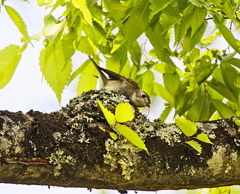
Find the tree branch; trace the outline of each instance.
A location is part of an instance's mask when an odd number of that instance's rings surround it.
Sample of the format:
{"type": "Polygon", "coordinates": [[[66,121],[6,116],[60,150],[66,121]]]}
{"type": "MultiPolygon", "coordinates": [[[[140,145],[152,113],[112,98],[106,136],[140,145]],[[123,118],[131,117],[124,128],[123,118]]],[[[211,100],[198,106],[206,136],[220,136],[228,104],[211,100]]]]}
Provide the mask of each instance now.
{"type": "Polygon", "coordinates": [[[135,119],[127,124],[144,140],[149,151],[149,155],[144,151],[134,146],[117,132],[118,140],[112,140],[107,132],[103,132],[99,127],[105,128],[109,127],[95,100],[100,99],[112,113],[119,102],[129,102],[125,97],[110,91],[89,91],[71,101],[68,106],[59,111],[47,114],[31,110],[25,114],[18,112],[14,113],[6,111],[0,111],[0,152],[1,156],[0,171],[0,182],[4,183],[25,184],[52,185],[67,187],[81,187],[103,189],[134,190],[146,190],[151,191],[163,189],[189,189],[239,184],[240,179],[239,148],[240,143],[237,125],[231,119],[203,122],[197,122],[198,133],[207,133],[214,145],[199,142],[203,148],[202,154],[197,153],[193,148],[186,144],[178,145],[187,139],[174,124],[167,124],[157,120],[150,122],[139,111],[135,109],[135,119]]]}

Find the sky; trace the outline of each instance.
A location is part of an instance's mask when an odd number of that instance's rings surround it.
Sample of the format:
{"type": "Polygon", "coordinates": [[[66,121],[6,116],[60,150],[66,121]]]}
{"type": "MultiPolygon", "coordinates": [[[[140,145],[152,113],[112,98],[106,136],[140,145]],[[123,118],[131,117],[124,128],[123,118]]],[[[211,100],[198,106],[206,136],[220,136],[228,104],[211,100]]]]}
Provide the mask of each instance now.
{"type": "MultiPolygon", "coordinates": [[[[38,42],[33,40],[33,46],[29,45],[23,55],[20,63],[10,83],[0,91],[0,110],[8,110],[14,112],[19,111],[26,112],[31,109],[48,113],[59,110],[61,107],[66,105],[70,99],[76,96],[77,79],[73,81],[69,87],[64,91],[61,104],[58,103],[54,93],[43,78],[40,71],[39,64],[39,53],[42,48],[43,50],[42,40],[38,42]]],[[[29,35],[33,35],[40,32],[43,27],[43,18],[49,11],[37,6],[36,1],[30,0],[27,2],[12,0],[7,0],[5,4],[14,8],[21,15],[27,26],[29,35]]],[[[21,194],[32,193],[37,194],[39,193],[50,194],[71,192],[71,194],[79,193],[90,194],[87,189],[75,188],[71,188],[51,187],[49,190],[47,186],[31,186],[7,184],[0,184],[0,190],[10,193],[21,194]]],[[[22,36],[7,14],[3,7],[0,14],[0,50],[11,44],[21,45],[20,40],[22,36]]],[[[151,107],[149,115],[150,118],[157,118],[162,110],[159,110],[159,106],[151,107]]],[[[85,56],[79,54],[73,57],[73,64],[76,68],[85,56]]],[[[181,194],[186,193],[186,191],[159,191],[158,194],[181,194]]],[[[104,193],[100,190],[93,190],[91,193],[95,194],[104,193]]],[[[112,194],[117,193],[116,191],[106,191],[106,194],[112,194]]],[[[163,103],[163,100],[157,99],[158,103],[163,103]]],[[[133,194],[136,192],[132,191],[128,194],[133,194]]],[[[138,194],[142,194],[146,192],[138,192],[138,194]]],[[[148,114],[148,109],[144,112],[148,114]]],[[[162,105],[160,109],[164,109],[162,105]]],[[[153,192],[147,192],[150,193],[155,193],[153,192]]]]}

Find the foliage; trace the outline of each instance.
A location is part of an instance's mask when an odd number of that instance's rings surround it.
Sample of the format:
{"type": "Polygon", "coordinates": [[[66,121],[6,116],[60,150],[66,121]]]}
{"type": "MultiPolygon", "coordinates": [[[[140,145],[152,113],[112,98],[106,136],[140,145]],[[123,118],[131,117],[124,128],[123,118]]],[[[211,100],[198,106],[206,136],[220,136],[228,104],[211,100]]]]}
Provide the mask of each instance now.
{"type": "Polygon", "coordinates": [[[93,65],[87,60],[73,72],[71,58],[77,51],[99,58],[98,54],[106,59],[106,67],[137,81],[141,88],[151,95],[158,95],[166,101],[165,110],[160,115],[160,119],[165,120],[173,109],[176,115],[183,116],[192,121],[199,121],[222,118],[227,118],[240,115],[239,90],[240,86],[239,67],[240,61],[238,57],[240,52],[239,43],[235,36],[239,26],[239,1],[221,0],[209,0],[205,1],[199,0],[154,1],[146,0],[126,0],[122,1],[114,0],[93,1],[89,0],[66,0],[50,1],[37,0],[38,5],[49,9],[49,14],[44,17],[45,26],[42,32],[29,37],[26,25],[16,10],[8,5],[6,0],[1,2],[2,9],[5,8],[7,13],[23,36],[23,44],[21,48],[16,45],[11,45],[1,50],[0,75],[0,87],[3,88],[10,80],[20,60],[22,53],[30,42],[44,36],[44,48],[40,53],[39,64],[43,76],[55,93],[59,103],[64,88],[79,75],[77,94],[95,88],[96,82],[92,75],[96,72],[93,65]],[[227,42],[229,46],[220,51],[212,42],[221,40],[227,42]],[[66,8],[58,20],[51,14],[60,7],[66,8]],[[154,79],[162,75],[163,82],[158,82],[154,79]],[[214,28],[211,34],[205,30],[210,27],[214,28]]]}
{"type": "Polygon", "coordinates": [[[194,148],[194,149],[200,153],[202,152],[202,148],[200,144],[196,141],[191,139],[196,139],[203,142],[211,144],[213,144],[210,140],[207,134],[199,134],[196,136],[193,135],[197,132],[197,126],[191,121],[184,118],[179,117],[176,119],[176,123],[177,125],[185,135],[189,138],[186,142],[188,144],[194,148]]]}
{"type": "MultiPolygon", "coordinates": [[[[134,111],[129,103],[119,103],[117,106],[115,111],[115,115],[112,113],[106,108],[105,108],[100,100],[97,100],[97,102],[101,109],[108,123],[111,127],[113,129],[116,131],[120,132],[121,134],[133,144],[138,147],[148,152],[148,151],[143,141],[138,135],[137,133],[136,133],[126,125],[120,124],[121,123],[125,123],[134,119],[134,111]]],[[[112,132],[109,132],[111,137],[116,140],[117,139],[117,135],[112,132]]],[[[100,128],[104,131],[106,131],[106,129],[100,128]]]]}

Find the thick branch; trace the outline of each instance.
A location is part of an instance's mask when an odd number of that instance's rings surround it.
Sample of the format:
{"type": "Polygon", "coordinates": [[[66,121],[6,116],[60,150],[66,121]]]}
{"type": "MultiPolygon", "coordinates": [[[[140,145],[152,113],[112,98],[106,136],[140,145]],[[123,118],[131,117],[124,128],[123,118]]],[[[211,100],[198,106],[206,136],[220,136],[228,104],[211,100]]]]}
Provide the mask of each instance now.
{"type": "Polygon", "coordinates": [[[188,189],[239,184],[240,179],[239,148],[239,136],[237,132],[238,128],[232,120],[222,120],[196,123],[198,127],[198,133],[207,133],[214,145],[199,142],[203,148],[202,154],[197,153],[192,147],[184,143],[187,139],[174,124],[165,124],[160,121],[150,122],[136,109],[134,120],[128,123],[129,127],[135,131],[145,142],[150,154],[135,147],[119,134],[117,140],[111,140],[108,132],[104,132],[98,127],[109,128],[101,111],[96,104],[96,99],[100,99],[107,108],[113,112],[117,103],[128,101],[123,96],[107,91],[90,91],[70,101],[70,105],[57,112],[46,114],[32,110],[25,114],[19,112],[15,113],[0,111],[0,152],[1,156],[0,173],[0,183],[52,185],[72,187],[82,187],[103,189],[134,190],[188,189]]]}

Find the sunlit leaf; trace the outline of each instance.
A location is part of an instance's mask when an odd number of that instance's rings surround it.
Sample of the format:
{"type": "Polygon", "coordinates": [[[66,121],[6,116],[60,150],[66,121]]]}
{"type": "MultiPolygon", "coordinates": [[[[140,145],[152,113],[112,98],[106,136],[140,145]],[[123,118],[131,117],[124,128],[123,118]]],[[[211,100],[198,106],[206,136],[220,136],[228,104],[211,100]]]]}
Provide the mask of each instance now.
{"type": "Polygon", "coordinates": [[[100,100],[97,100],[97,102],[103,113],[109,125],[113,125],[117,122],[116,121],[114,114],[110,112],[107,108],[105,108],[100,100]]]}
{"type": "Polygon", "coordinates": [[[66,20],[62,21],[59,23],[54,22],[50,23],[44,27],[42,31],[43,35],[47,38],[49,42],[51,42],[56,38],[58,34],[64,27],[66,23],[66,20]]]}
{"type": "Polygon", "coordinates": [[[27,33],[27,28],[24,22],[19,14],[16,10],[9,6],[5,6],[5,8],[8,14],[14,23],[17,27],[20,32],[27,38],[29,38],[28,31],[27,33]]]}
{"type": "Polygon", "coordinates": [[[77,8],[80,9],[86,22],[91,26],[93,26],[92,21],[92,15],[87,5],[87,1],[85,0],[72,0],[73,5],[77,8]]]}
{"type": "Polygon", "coordinates": [[[17,45],[8,45],[10,46],[6,47],[2,50],[0,50],[0,88],[1,89],[7,85],[11,79],[16,69],[21,58],[21,54],[19,53],[20,49],[21,48],[17,45]]]}
{"type": "Polygon", "coordinates": [[[150,9],[152,10],[149,17],[149,20],[150,22],[153,17],[155,15],[167,6],[173,1],[171,0],[167,0],[169,1],[153,1],[151,5],[150,4],[150,9]]]}
{"type": "Polygon", "coordinates": [[[121,123],[133,120],[134,116],[134,111],[132,107],[129,103],[119,103],[116,108],[115,112],[116,120],[119,122],[123,122],[121,123]]]}
{"type": "Polygon", "coordinates": [[[202,153],[202,148],[200,144],[196,141],[192,140],[185,142],[190,145],[192,147],[197,151],[200,153],[202,153]]]}
{"type": "Polygon", "coordinates": [[[136,133],[131,129],[125,125],[118,124],[116,127],[117,130],[127,139],[133,144],[138,147],[142,149],[143,149],[148,152],[148,151],[145,144],[142,139],[138,136],[138,134],[136,133]]]}
{"type": "Polygon", "coordinates": [[[169,106],[165,107],[165,108],[162,112],[159,118],[161,121],[165,121],[169,115],[171,111],[173,108],[174,107],[169,106]]]}
{"type": "Polygon", "coordinates": [[[50,43],[47,48],[43,49],[40,53],[40,59],[39,57],[41,71],[44,77],[48,83],[55,93],[59,102],[61,102],[61,95],[65,86],[67,85],[68,78],[69,78],[72,66],[71,61],[69,61],[65,68],[65,59],[63,54],[63,50],[61,42],[56,46],[51,43],[50,43]]]}
{"type": "Polygon", "coordinates": [[[161,84],[157,83],[154,83],[154,93],[158,95],[166,101],[173,107],[174,107],[174,99],[172,95],[165,89],[167,88],[164,88],[161,84]]]}
{"type": "Polygon", "coordinates": [[[110,137],[114,140],[118,140],[116,139],[118,138],[116,133],[112,132],[109,132],[110,137]]]}
{"type": "Polygon", "coordinates": [[[184,118],[179,117],[176,119],[176,123],[177,125],[182,131],[186,136],[190,136],[194,135],[197,131],[197,128],[194,122],[191,121],[184,118]]]}
{"type": "Polygon", "coordinates": [[[207,134],[199,134],[199,136],[198,134],[196,138],[201,141],[206,143],[213,144],[210,140],[207,134]]]}

